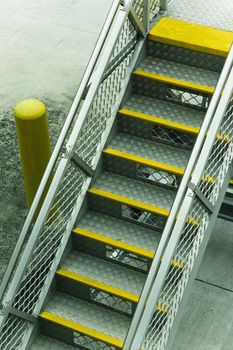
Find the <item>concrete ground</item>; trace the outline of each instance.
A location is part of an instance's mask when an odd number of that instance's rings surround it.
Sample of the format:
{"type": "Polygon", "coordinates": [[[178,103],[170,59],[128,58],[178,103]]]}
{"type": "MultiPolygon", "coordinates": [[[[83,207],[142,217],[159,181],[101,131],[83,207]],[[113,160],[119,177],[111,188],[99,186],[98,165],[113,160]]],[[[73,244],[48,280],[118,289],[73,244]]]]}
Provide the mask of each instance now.
{"type": "MultiPolygon", "coordinates": [[[[0,63],[0,207],[0,280],[3,274],[27,213],[14,121],[12,115],[12,109],[17,102],[25,98],[34,97],[41,99],[47,106],[52,145],[54,145],[60,131],[100,30],[111,4],[112,0],[0,0],[0,63]]],[[[233,313],[232,309],[233,299],[233,238],[232,234],[233,224],[219,220],[207,249],[206,253],[177,334],[172,350],[232,350],[233,338],[233,313]]],[[[233,21],[233,0],[224,0],[224,4],[218,0],[191,0],[172,0],[170,4],[170,10],[168,14],[175,17],[207,24],[207,17],[211,17],[216,26],[231,30],[233,21]]]]}
{"type": "Polygon", "coordinates": [[[15,130],[15,125],[11,110],[17,102],[26,98],[38,98],[46,104],[48,111],[48,118],[52,145],[54,146],[94,46],[111,5],[112,0],[16,0],[0,0],[0,86],[0,221],[0,280],[2,276],[25,219],[27,211],[15,130]]]}

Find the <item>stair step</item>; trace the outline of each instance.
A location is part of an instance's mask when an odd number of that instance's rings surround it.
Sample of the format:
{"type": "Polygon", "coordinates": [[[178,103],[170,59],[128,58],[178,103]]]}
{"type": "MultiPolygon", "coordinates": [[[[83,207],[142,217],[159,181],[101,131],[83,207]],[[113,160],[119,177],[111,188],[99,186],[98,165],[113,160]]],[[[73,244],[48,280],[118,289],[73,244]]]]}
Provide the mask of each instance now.
{"type": "Polygon", "coordinates": [[[165,189],[161,187],[132,179],[119,175],[107,172],[103,172],[97,179],[93,187],[89,191],[90,194],[108,199],[143,210],[166,217],[169,215],[169,212],[175,197],[175,191],[169,189],[165,189]]]}
{"type": "Polygon", "coordinates": [[[50,332],[49,325],[50,323],[54,327],[72,332],[74,336],[82,335],[111,346],[114,346],[118,348],[122,348],[124,340],[131,322],[130,318],[116,313],[105,308],[62,293],[57,292],[50,300],[47,304],[44,311],[41,313],[40,318],[46,322],[46,332],[50,332]]]}
{"type": "Polygon", "coordinates": [[[147,258],[152,259],[159,243],[161,236],[161,234],[138,225],[121,220],[116,218],[101,214],[92,211],[88,211],[79,222],[77,227],[74,229],[74,233],[109,245],[132,253],[147,258]]]}
{"type": "Polygon", "coordinates": [[[179,175],[183,175],[184,171],[189,159],[191,152],[186,150],[164,144],[157,142],[148,140],[130,135],[122,133],[118,133],[109,144],[104,153],[111,156],[123,158],[127,160],[131,161],[150,167],[165,171],[171,173],[179,175]]]}
{"type": "Polygon", "coordinates": [[[204,112],[169,102],[161,100],[151,97],[134,94],[123,104],[123,108],[119,110],[119,114],[128,117],[134,118],[151,123],[157,124],[165,127],[184,132],[192,134],[197,135],[204,118],[205,114],[204,112]]]}
{"type": "Polygon", "coordinates": [[[190,66],[187,65],[149,56],[147,56],[139,65],[137,69],[135,70],[134,75],[139,77],[177,86],[182,88],[194,90],[203,93],[209,94],[213,94],[214,90],[219,78],[219,73],[204,69],[190,66]]]}
{"type": "Polygon", "coordinates": [[[107,293],[132,302],[137,303],[143,286],[145,282],[145,275],[141,273],[105,260],[101,259],[79,252],[73,251],[61,265],[61,266],[57,273],[60,276],[71,279],[107,293]]]}
{"type": "Polygon", "coordinates": [[[77,350],[77,347],[72,346],[56,340],[52,338],[43,335],[39,335],[29,349],[30,350],[75,350],[75,349],[77,350]]]}
{"type": "Polygon", "coordinates": [[[226,57],[230,49],[233,39],[233,33],[197,24],[190,23],[170,18],[162,18],[159,22],[149,33],[149,39],[160,42],[194,50],[211,54],[218,55],[226,57]]]}

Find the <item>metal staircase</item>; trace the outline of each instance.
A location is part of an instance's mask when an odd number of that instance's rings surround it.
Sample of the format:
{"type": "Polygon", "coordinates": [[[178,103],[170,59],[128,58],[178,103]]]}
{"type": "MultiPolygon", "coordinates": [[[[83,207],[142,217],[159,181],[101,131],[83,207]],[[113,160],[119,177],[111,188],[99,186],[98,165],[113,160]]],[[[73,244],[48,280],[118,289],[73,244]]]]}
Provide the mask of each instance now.
{"type": "MultiPolygon", "coordinates": [[[[233,55],[232,49],[226,61],[233,35],[223,39],[216,53],[207,41],[202,47],[200,35],[187,41],[178,29],[186,24],[186,31],[203,32],[206,28],[168,19],[162,19],[145,38],[150,20],[158,9],[158,2],[129,1],[123,4],[116,0],[93,55],[95,64],[91,61],[60,138],[22,233],[12,261],[6,273],[1,290],[1,322],[0,349],[8,349],[75,349],[106,350],[167,349],[172,341],[185,298],[194,276],[230,180],[233,123],[231,98],[233,87],[231,82],[233,55]],[[32,219],[46,184],[52,173],[53,180],[35,225],[32,225],[32,219]],[[77,118],[75,117],[81,96],[85,99],[77,118]]],[[[208,29],[207,37],[214,38],[222,32],[208,29]]]]}

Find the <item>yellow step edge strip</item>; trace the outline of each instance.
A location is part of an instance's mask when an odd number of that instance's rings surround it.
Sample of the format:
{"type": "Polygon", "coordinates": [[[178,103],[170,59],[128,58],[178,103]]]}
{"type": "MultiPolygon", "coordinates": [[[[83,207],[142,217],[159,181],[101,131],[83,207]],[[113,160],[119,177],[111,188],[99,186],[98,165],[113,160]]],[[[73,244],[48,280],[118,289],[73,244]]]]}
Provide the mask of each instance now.
{"type": "Polygon", "coordinates": [[[229,182],[229,184],[233,185],[233,180],[232,178],[229,182]]]}
{"type": "Polygon", "coordinates": [[[68,278],[86,285],[92,288],[98,289],[109,294],[111,294],[126,300],[136,303],[138,303],[140,297],[135,294],[128,292],[104,283],[90,278],[85,276],[83,276],[68,270],[64,268],[60,268],[57,272],[57,274],[63,277],[68,278]]]}
{"type": "MultiPolygon", "coordinates": [[[[120,241],[109,238],[99,233],[95,233],[91,231],[78,227],[73,230],[74,234],[80,235],[86,237],[90,239],[97,240],[97,241],[114,247],[120,249],[139,255],[152,260],[154,257],[156,253],[151,251],[139,248],[136,247],[120,241]]],[[[181,261],[176,260],[178,259],[173,259],[172,264],[175,267],[179,268],[183,268],[185,264],[181,261]]]]}
{"type": "Polygon", "coordinates": [[[169,128],[174,129],[178,131],[186,132],[192,134],[198,135],[200,129],[195,127],[189,126],[182,124],[174,122],[164,119],[154,116],[143,113],[128,109],[121,109],[117,112],[121,115],[129,117],[134,118],[153,123],[169,128]]]}
{"type": "Polygon", "coordinates": [[[103,342],[107,344],[121,348],[123,347],[123,341],[103,333],[96,330],[69,320],[65,319],[64,318],[49,312],[43,311],[40,315],[40,317],[46,320],[69,329],[76,332],[83,334],[95,339],[103,342]]]}
{"type": "Polygon", "coordinates": [[[163,43],[181,47],[202,52],[221,56],[225,57],[228,55],[233,38],[233,33],[197,24],[190,23],[170,18],[162,18],[152,29],[149,33],[149,39],[155,41],[163,43]]]}
{"type": "Polygon", "coordinates": [[[182,176],[184,173],[184,169],[158,162],[145,158],[131,154],[124,152],[112,148],[108,148],[104,150],[104,153],[113,156],[122,158],[131,161],[150,167],[165,171],[166,172],[182,176]]]}
{"type": "Polygon", "coordinates": [[[118,248],[123,250],[149,259],[153,259],[154,255],[154,252],[144,249],[136,247],[127,243],[110,238],[107,237],[102,234],[97,233],[78,227],[73,230],[74,234],[75,233],[91,239],[93,239],[97,241],[111,246],[115,248],[118,248]]]}
{"type": "MultiPolygon", "coordinates": [[[[188,133],[196,135],[198,135],[200,128],[196,127],[189,126],[187,125],[174,122],[158,117],[128,109],[123,108],[118,111],[119,114],[124,116],[133,118],[149,122],[163,126],[169,128],[179,131],[188,133]]],[[[217,140],[229,142],[231,138],[230,137],[229,135],[220,134],[218,133],[216,137],[217,140]]],[[[207,134],[205,135],[208,135],[208,131],[207,134]]]]}
{"type": "Polygon", "coordinates": [[[148,204],[120,195],[107,191],[94,187],[92,187],[88,192],[95,195],[109,199],[113,201],[120,202],[120,203],[134,207],[138,209],[144,210],[152,213],[155,214],[161,215],[167,218],[169,214],[169,210],[158,207],[148,204]]]}
{"type": "Polygon", "coordinates": [[[157,74],[137,69],[133,74],[139,77],[157,81],[171,85],[173,85],[184,88],[193,90],[204,93],[213,94],[215,88],[194,83],[189,82],[184,80],[181,80],[167,76],[164,76],[157,74]]]}

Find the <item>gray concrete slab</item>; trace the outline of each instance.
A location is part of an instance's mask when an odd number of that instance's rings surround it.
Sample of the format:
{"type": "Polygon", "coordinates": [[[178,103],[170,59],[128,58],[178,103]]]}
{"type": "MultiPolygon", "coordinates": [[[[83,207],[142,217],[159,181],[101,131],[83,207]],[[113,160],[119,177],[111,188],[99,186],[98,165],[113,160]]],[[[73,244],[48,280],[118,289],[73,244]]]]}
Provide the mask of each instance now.
{"type": "Polygon", "coordinates": [[[195,281],[192,292],[189,297],[189,301],[186,306],[184,314],[178,330],[172,350],[232,350],[233,338],[233,314],[232,310],[233,300],[233,293],[227,291],[198,281],[195,281]]]}
{"type": "Polygon", "coordinates": [[[28,210],[25,203],[25,197],[14,122],[12,115],[12,109],[17,102],[26,98],[38,98],[46,103],[52,144],[54,146],[92,51],[112,2],[112,0],[16,0],[0,0],[0,84],[0,219],[0,280],[2,276],[25,219],[28,210]]]}
{"type": "Polygon", "coordinates": [[[222,219],[218,219],[216,223],[215,227],[210,239],[197,276],[197,278],[216,285],[230,290],[233,292],[233,222],[226,221],[222,219]]]}

